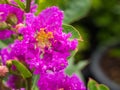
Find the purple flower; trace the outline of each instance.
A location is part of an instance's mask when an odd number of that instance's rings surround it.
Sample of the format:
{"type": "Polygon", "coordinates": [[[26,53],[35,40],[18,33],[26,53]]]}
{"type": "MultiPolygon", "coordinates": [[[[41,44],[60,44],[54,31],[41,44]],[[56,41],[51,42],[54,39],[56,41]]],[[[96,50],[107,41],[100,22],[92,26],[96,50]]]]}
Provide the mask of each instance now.
{"type": "MultiPolygon", "coordinates": [[[[57,7],[53,6],[53,7],[48,8],[44,10],[36,17],[32,14],[30,13],[26,14],[26,19],[27,27],[25,28],[20,29],[19,33],[20,33],[23,35],[24,39],[25,42],[26,40],[29,44],[33,44],[34,42],[35,47],[32,48],[34,48],[36,47],[39,52],[37,55],[39,57],[37,57],[33,59],[32,56],[33,55],[28,55],[29,59],[30,60],[26,59],[28,64],[30,65],[30,68],[34,68],[36,73],[46,72],[48,70],[54,71],[58,71],[64,69],[68,64],[67,59],[70,55],[70,51],[74,50],[76,47],[78,43],[76,39],[72,40],[69,40],[70,36],[71,38],[71,33],[65,34],[67,33],[62,32],[62,28],[63,12],[57,7]]],[[[32,54],[35,56],[37,56],[33,54],[35,53],[32,54]]]]}
{"type": "Polygon", "coordinates": [[[16,88],[16,84],[17,84],[19,79],[18,76],[14,75],[10,75],[6,83],[8,87],[12,88],[16,88]]]}
{"type": "MultiPolygon", "coordinates": [[[[16,24],[21,23],[23,20],[23,16],[24,12],[20,9],[16,7],[8,5],[9,4],[0,4],[0,22],[1,24],[6,22],[7,24],[9,20],[10,21],[9,19],[14,18],[16,18],[17,19],[16,24]]],[[[13,33],[13,31],[9,30],[6,28],[5,30],[1,30],[0,33],[0,39],[4,40],[5,39],[9,38],[13,33]]],[[[12,26],[14,26],[13,24],[12,26]]]]}
{"type": "Polygon", "coordinates": [[[86,90],[86,89],[83,82],[78,78],[75,74],[70,77],[66,75],[62,72],[59,72],[55,73],[48,73],[42,74],[40,75],[40,79],[38,81],[38,86],[40,90],[86,90]]]}
{"type": "Polygon", "coordinates": [[[10,75],[8,78],[7,82],[6,80],[6,85],[12,90],[25,90],[25,85],[24,87],[25,83],[25,82],[23,78],[19,76],[15,75],[10,75]]]}
{"type": "Polygon", "coordinates": [[[23,16],[24,12],[20,9],[16,7],[6,4],[0,4],[0,21],[7,21],[5,20],[9,17],[8,16],[12,14],[16,16],[18,20],[17,24],[18,23],[21,23],[23,20],[23,16]]]}
{"type": "MultiPolygon", "coordinates": [[[[58,71],[57,72],[64,69],[68,64],[67,58],[70,56],[70,51],[74,50],[76,48],[77,44],[78,43],[76,39],[72,40],[68,39],[71,37],[71,33],[65,34],[67,33],[62,32],[62,28],[63,12],[57,7],[53,6],[44,10],[37,16],[35,16],[31,13],[26,14],[26,27],[23,27],[19,29],[18,33],[19,33],[22,35],[23,39],[21,40],[15,40],[14,43],[10,45],[8,49],[9,51],[8,55],[11,57],[8,59],[12,59],[17,58],[17,60],[23,61],[27,63],[29,67],[33,70],[34,68],[34,73],[37,74],[43,73],[48,71],[49,70],[54,72],[58,71]]],[[[4,59],[4,54],[5,53],[1,54],[3,60],[6,61],[6,59],[4,59]]]]}
{"type": "Polygon", "coordinates": [[[9,30],[1,30],[0,33],[0,40],[3,40],[9,38],[13,33],[13,31],[9,30]]]}
{"type": "Polygon", "coordinates": [[[9,60],[11,58],[9,50],[9,46],[5,48],[2,48],[0,51],[0,56],[2,60],[3,61],[1,61],[3,65],[5,65],[7,60],[9,60]]]}

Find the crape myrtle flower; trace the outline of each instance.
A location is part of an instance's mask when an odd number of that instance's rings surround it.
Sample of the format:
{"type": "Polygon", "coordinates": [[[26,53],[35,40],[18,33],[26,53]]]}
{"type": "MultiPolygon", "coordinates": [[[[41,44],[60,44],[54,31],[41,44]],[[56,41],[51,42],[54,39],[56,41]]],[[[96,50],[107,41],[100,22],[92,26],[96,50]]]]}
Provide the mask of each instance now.
{"type": "Polygon", "coordinates": [[[26,90],[24,88],[25,87],[21,85],[23,84],[24,85],[25,83],[22,77],[15,75],[9,75],[9,76],[5,84],[7,84],[5,85],[13,90],[19,90],[17,89],[22,90],[26,90]],[[21,84],[19,83],[23,83],[21,84]],[[20,87],[24,87],[22,88],[20,87]]]}
{"type": "Polygon", "coordinates": [[[7,86],[11,88],[16,88],[16,84],[19,78],[18,77],[14,75],[10,75],[8,78],[7,82],[6,83],[7,86]]]}
{"type": "Polygon", "coordinates": [[[23,41],[31,44],[35,43],[33,44],[35,45],[34,50],[38,50],[39,52],[40,53],[36,55],[40,56],[38,57],[33,53],[29,53],[33,55],[28,55],[28,60],[26,57],[26,62],[29,64],[30,68],[35,69],[35,73],[45,72],[48,70],[54,71],[58,71],[64,69],[68,64],[67,59],[70,55],[70,51],[74,50],[76,47],[78,43],[76,39],[70,40],[70,37],[73,35],[70,33],[67,34],[62,31],[63,28],[62,27],[63,13],[58,7],[54,6],[53,7],[47,8],[44,10],[37,16],[36,17],[31,13],[26,14],[26,21],[27,27],[20,29],[19,32],[20,33],[23,35],[23,41]],[[36,56],[36,58],[32,58],[32,56],[36,56]]]}
{"type": "Polygon", "coordinates": [[[9,38],[13,33],[12,29],[11,31],[10,29],[11,25],[13,27],[17,24],[22,23],[23,19],[23,17],[24,11],[23,11],[20,9],[16,7],[8,5],[9,4],[0,4],[0,39],[4,40],[5,39],[9,38]]]}
{"type": "Polygon", "coordinates": [[[45,73],[40,75],[40,79],[38,80],[38,84],[37,84],[39,88],[39,90],[86,90],[84,83],[74,74],[72,76],[68,76],[66,75],[62,72],[57,72],[53,73],[45,73]]]}
{"type": "Polygon", "coordinates": [[[23,16],[24,12],[20,9],[16,7],[12,6],[8,4],[0,4],[0,21],[5,21],[10,17],[12,16],[10,15],[15,15],[17,17],[18,21],[17,23],[19,23],[23,21],[23,16]]]}
{"type": "Polygon", "coordinates": [[[58,7],[53,6],[44,10],[37,16],[35,16],[31,13],[26,14],[26,26],[21,28],[19,28],[18,33],[24,38],[21,40],[15,40],[13,44],[9,45],[8,47],[1,50],[1,55],[4,65],[6,61],[9,60],[16,58],[21,61],[26,63],[32,71],[33,69],[34,71],[34,73],[37,74],[43,73],[48,71],[49,70],[53,71],[54,72],[62,70],[68,65],[68,63],[67,59],[70,55],[70,51],[74,50],[76,47],[78,43],[76,39],[70,40],[71,34],[72,33],[69,33],[67,34],[62,31],[62,27],[63,13],[58,7]]]}

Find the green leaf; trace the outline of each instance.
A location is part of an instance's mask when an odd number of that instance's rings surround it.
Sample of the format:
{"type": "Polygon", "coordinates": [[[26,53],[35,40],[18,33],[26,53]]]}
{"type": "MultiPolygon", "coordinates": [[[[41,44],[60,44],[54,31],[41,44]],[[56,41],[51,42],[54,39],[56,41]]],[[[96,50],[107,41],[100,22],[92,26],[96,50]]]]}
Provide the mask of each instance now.
{"type": "Polygon", "coordinates": [[[89,90],[98,90],[96,85],[97,85],[99,84],[95,81],[91,79],[90,79],[88,83],[88,86],[89,90]]]}
{"type": "MultiPolygon", "coordinates": [[[[74,28],[73,26],[65,24],[63,24],[62,28],[63,26],[63,32],[67,33],[71,33],[72,35],[71,39],[75,39],[75,38],[80,41],[82,41],[79,31],[74,28]]],[[[68,59],[74,56],[78,50],[78,48],[77,48],[73,51],[71,51],[71,54],[69,58],[68,59]]]]}
{"type": "Polygon", "coordinates": [[[71,33],[72,35],[71,39],[74,39],[75,38],[81,41],[81,39],[82,39],[80,34],[78,30],[76,30],[73,26],[65,24],[63,24],[63,32],[67,33],[71,33]]]}
{"type": "Polygon", "coordinates": [[[0,22],[0,32],[2,30],[9,29],[11,27],[5,22],[0,22]]]}
{"type": "Polygon", "coordinates": [[[74,57],[78,50],[78,48],[74,49],[76,50],[71,51],[71,55],[67,58],[69,59],[73,57],[74,57]]]}
{"type": "Polygon", "coordinates": [[[64,19],[64,23],[71,23],[77,20],[78,20],[86,15],[90,9],[91,5],[91,0],[39,0],[35,1],[38,3],[38,9],[37,14],[39,14],[39,12],[40,12],[44,9],[51,6],[56,6],[60,7],[60,10],[61,8],[64,12],[65,18],[64,19]]]}
{"type": "Polygon", "coordinates": [[[69,64],[68,65],[66,69],[65,70],[66,74],[71,75],[72,75],[72,72],[73,74],[76,70],[76,68],[74,64],[74,57],[71,57],[68,61],[69,64]]]}
{"type": "MultiPolygon", "coordinates": [[[[74,57],[71,57],[68,62],[69,63],[67,69],[66,67],[65,71],[68,75],[72,75],[74,73],[79,73],[78,76],[80,73],[81,68],[82,70],[88,63],[88,61],[84,60],[79,62],[78,64],[74,64],[74,59],[75,61],[74,57]]],[[[82,75],[80,75],[80,76],[81,76],[82,75]]]]}
{"type": "Polygon", "coordinates": [[[0,49],[6,47],[7,47],[8,44],[13,43],[14,39],[13,41],[13,38],[7,38],[9,39],[1,40],[0,41],[0,49]]]}
{"type": "Polygon", "coordinates": [[[91,90],[110,90],[108,87],[102,84],[98,84],[95,80],[91,79],[90,79],[88,83],[88,89],[91,90]]]}
{"type": "Polygon", "coordinates": [[[40,12],[44,9],[48,7],[53,6],[57,4],[58,3],[56,2],[60,0],[39,0],[35,1],[38,3],[38,7],[37,14],[39,14],[39,12],[40,12]]]}
{"type": "Polygon", "coordinates": [[[110,90],[108,87],[102,84],[101,83],[98,87],[97,86],[98,90],[110,90]]]}
{"type": "Polygon", "coordinates": [[[24,78],[28,78],[32,76],[32,73],[28,70],[26,66],[25,66],[20,62],[16,60],[14,60],[13,59],[12,64],[16,66],[17,70],[20,72],[23,77],[24,78]]]}
{"type": "Polygon", "coordinates": [[[86,15],[90,9],[91,5],[91,0],[69,0],[69,1],[66,5],[65,9],[64,10],[65,18],[64,19],[64,23],[71,23],[77,20],[78,20],[86,15]]]}
{"type": "Polygon", "coordinates": [[[21,2],[21,0],[14,0],[19,6],[20,8],[25,9],[25,7],[24,3],[21,2]]]}
{"type": "Polygon", "coordinates": [[[1,39],[0,42],[0,49],[6,47],[7,46],[1,39]]]}
{"type": "Polygon", "coordinates": [[[87,65],[88,65],[89,62],[86,60],[81,60],[83,61],[79,61],[76,66],[79,70],[81,70],[87,65]]]}
{"type": "Polygon", "coordinates": [[[0,0],[0,4],[4,4],[7,3],[7,0],[0,0]]]}
{"type": "Polygon", "coordinates": [[[33,78],[33,85],[32,83],[33,87],[32,85],[32,90],[39,90],[36,83],[37,83],[38,79],[39,79],[39,75],[34,75],[33,78]]]}

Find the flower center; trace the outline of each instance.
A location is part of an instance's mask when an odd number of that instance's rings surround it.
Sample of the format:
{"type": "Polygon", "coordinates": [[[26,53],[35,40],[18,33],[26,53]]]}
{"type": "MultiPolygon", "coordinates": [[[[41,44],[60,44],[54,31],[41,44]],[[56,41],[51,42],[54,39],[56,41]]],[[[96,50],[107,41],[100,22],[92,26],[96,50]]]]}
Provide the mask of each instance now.
{"type": "Polygon", "coordinates": [[[41,31],[37,33],[36,39],[38,43],[38,47],[39,46],[42,48],[47,47],[45,46],[50,47],[51,46],[50,39],[54,38],[53,37],[53,33],[51,32],[45,32],[45,28],[41,28],[40,30],[41,31]]]}

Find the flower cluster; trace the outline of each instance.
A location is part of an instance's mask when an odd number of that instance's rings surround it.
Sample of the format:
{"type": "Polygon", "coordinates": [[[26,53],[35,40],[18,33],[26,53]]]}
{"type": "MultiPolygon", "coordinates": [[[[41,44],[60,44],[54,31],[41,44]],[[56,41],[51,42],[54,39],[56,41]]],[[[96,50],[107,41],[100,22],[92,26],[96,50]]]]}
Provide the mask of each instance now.
{"type": "Polygon", "coordinates": [[[41,77],[39,81],[38,80],[38,85],[40,90],[86,90],[86,89],[82,81],[80,80],[79,79],[76,75],[74,75],[70,77],[69,77],[62,72],[58,72],[56,73],[48,73],[50,74],[46,73],[47,74],[41,74],[41,77]]]}
{"type": "MultiPolygon", "coordinates": [[[[63,12],[59,8],[55,6],[47,8],[41,12],[38,16],[35,16],[33,12],[26,13],[22,10],[19,8],[5,4],[1,4],[0,7],[0,24],[4,22],[7,25],[12,27],[10,28],[5,28],[0,31],[0,39],[4,39],[9,38],[13,34],[16,36],[13,43],[10,44],[6,47],[1,49],[0,52],[1,61],[0,63],[3,65],[7,65],[8,62],[12,60],[16,60],[20,62],[26,66],[34,75],[40,75],[40,79],[38,81],[38,86],[40,90],[85,90],[85,87],[83,83],[79,79],[76,75],[74,75],[70,77],[64,74],[64,70],[67,66],[68,65],[68,61],[67,60],[70,55],[70,52],[76,48],[78,43],[77,39],[70,40],[72,39],[69,38],[73,35],[70,33],[67,34],[63,32],[62,23],[63,17],[63,12]],[[23,17],[24,15],[25,19],[23,21],[23,17]]],[[[15,75],[11,75],[13,76],[10,76],[7,82],[7,86],[11,88],[18,88],[16,84],[17,84],[18,78],[22,78],[15,75]]],[[[9,69],[15,72],[16,68],[13,64],[12,67],[8,67],[11,68],[9,69]]],[[[11,3],[15,3],[11,0],[11,3]]],[[[34,9],[34,6],[33,8],[30,9],[34,9]]]]}
{"type": "Polygon", "coordinates": [[[11,31],[10,29],[15,26],[16,24],[24,22],[23,21],[23,19],[24,11],[16,7],[6,4],[0,4],[0,39],[4,40],[5,39],[10,38],[10,37],[13,33],[12,29],[11,31]],[[11,25],[12,27],[10,27],[11,25]]]}

